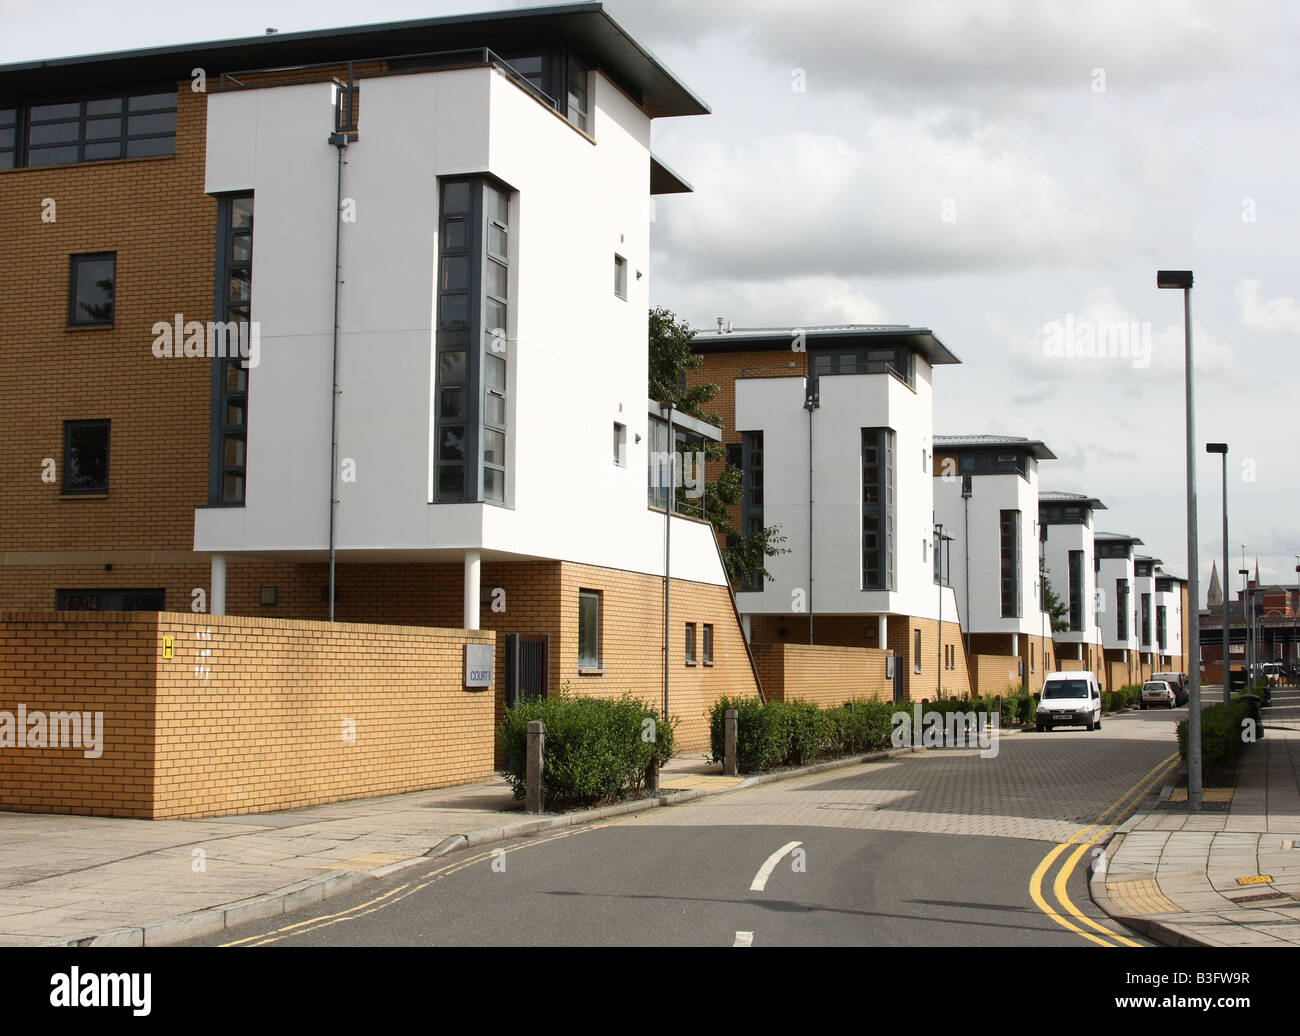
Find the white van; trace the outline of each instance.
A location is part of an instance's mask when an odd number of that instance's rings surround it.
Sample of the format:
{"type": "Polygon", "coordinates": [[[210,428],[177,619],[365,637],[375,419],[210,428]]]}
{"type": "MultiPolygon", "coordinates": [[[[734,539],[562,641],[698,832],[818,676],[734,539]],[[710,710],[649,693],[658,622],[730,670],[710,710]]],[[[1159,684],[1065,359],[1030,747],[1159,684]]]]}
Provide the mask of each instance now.
{"type": "Polygon", "coordinates": [[[1088,671],[1054,672],[1045,677],[1036,716],[1036,728],[1040,732],[1059,726],[1083,726],[1089,731],[1100,729],[1102,714],[1101,693],[1095,674],[1088,671]]]}

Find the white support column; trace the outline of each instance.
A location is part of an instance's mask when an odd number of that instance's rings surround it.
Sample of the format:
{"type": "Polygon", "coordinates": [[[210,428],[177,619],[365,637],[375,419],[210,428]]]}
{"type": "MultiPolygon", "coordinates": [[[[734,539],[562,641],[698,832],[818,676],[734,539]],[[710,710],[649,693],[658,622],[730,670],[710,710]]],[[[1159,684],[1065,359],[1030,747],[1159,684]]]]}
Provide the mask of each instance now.
{"type": "Polygon", "coordinates": [[[883,650],[887,650],[888,641],[887,637],[888,623],[888,616],[884,614],[878,615],[878,640],[879,648],[883,650]]]}
{"type": "Polygon", "coordinates": [[[480,630],[480,580],[481,562],[479,550],[467,550],[464,559],[464,629],[469,630],[480,630]]]}
{"type": "Polygon", "coordinates": [[[1019,633],[1013,633],[1011,636],[1011,655],[1020,655],[1019,637],[1019,633]]]}
{"type": "Polygon", "coordinates": [[[209,614],[216,615],[226,615],[226,556],[222,553],[213,553],[210,559],[211,570],[210,581],[209,614]]]}
{"type": "Polygon", "coordinates": [[[743,634],[747,643],[752,643],[752,626],[751,617],[748,613],[741,616],[741,622],[743,634]]]}

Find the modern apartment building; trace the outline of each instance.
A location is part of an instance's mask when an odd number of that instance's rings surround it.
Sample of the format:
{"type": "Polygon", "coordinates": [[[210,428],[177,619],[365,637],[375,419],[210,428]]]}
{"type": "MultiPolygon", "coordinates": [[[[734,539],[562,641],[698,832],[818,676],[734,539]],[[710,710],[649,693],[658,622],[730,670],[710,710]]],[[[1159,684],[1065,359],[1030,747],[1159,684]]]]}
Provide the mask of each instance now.
{"type": "Polygon", "coordinates": [[[1171,573],[1158,564],[1155,571],[1156,645],[1155,672],[1189,672],[1187,646],[1189,639],[1188,586],[1185,578],[1171,573]]]}
{"type": "Polygon", "coordinates": [[[1070,492],[1049,491],[1039,493],[1039,519],[1044,573],[1049,585],[1066,608],[1065,617],[1067,628],[1054,633],[1057,668],[1076,668],[1097,672],[1101,669],[1103,636],[1099,622],[1094,541],[1094,511],[1106,509],[1098,498],[1070,492]]]}
{"type": "Polygon", "coordinates": [[[1103,684],[1109,689],[1140,682],[1142,678],[1140,593],[1137,585],[1134,547],[1143,544],[1138,538],[1121,534],[1098,532],[1094,538],[1097,563],[1097,575],[1105,668],[1102,674],[1103,684]]]}
{"type": "Polygon", "coordinates": [[[976,694],[1003,694],[1009,685],[1023,684],[1036,693],[1053,664],[1051,622],[1042,606],[1039,521],[1039,461],[1055,459],[1055,454],[1041,441],[1011,436],[984,435],[934,436],[934,511],[951,555],[950,574],[973,671],[976,694]]]}
{"type": "Polygon", "coordinates": [[[757,694],[757,681],[710,526],[645,495],[659,406],[646,399],[650,196],[690,190],[650,152],[653,120],[707,114],[708,108],[594,3],[57,59],[0,68],[0,439],[0,609],[173,610],[498,630],[497,698],[525,689],[663,697],[683,722],[679,745],[703,747],[705,710],[721,694],[757,694]]]}
{"type": "Polygon", "coordinates": [[[913,699],[969,693],[970,681],[951,578],[950,543],[938,539],[935,514],[932,378],[937,367],[960,362],[931,330],[913,326],[854,326],[742,329],[698,332],[692,343],[705,362],[688,377],[688,384],[717,383],[722,389],[716,401],[730,458],[744,471],[744,500],[738,519],[746,536],[763,527],[778,527],[788,552],[768,559],[769,580],[754,580],[735,595],[755,650],[782,642],[883,649],[893,653],[894,694],[913,699]]]}

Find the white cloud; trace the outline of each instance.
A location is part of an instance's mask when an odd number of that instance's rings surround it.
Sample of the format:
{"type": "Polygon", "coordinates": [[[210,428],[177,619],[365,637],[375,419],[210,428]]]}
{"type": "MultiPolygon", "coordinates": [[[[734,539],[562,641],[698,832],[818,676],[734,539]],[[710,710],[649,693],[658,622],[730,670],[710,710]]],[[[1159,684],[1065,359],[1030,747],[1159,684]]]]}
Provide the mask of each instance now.
{"type": "Polygon", "coordinates": [[[657,301],[700,330],[714,329],[718,317],[729,320],[737,327],[791,327],[827,324],[875,324],[891,322],[884,307],[864,293],[860,285],[844,278],[823,275],[781,278],[761,281],[725,278],[696,281],[676,287],[668,293],[656,292],[657,301]]]}
{"type": "Polygon", "coordinates": [[[1300,335],[1300,301],[1290,297],[1281,297],[1270,299],[1263,298],[1261,283],[1256,280],[1245,280],[1236,285],[1235,294],[1240,308],[1241,324],[1248,330],[1269,334],[1300,335]]]}

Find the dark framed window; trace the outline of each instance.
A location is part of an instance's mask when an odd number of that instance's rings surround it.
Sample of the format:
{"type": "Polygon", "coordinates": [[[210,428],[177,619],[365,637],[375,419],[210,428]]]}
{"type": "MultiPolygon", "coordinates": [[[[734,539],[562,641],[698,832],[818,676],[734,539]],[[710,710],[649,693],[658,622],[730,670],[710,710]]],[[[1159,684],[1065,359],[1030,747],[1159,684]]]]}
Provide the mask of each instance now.
{"type": "Polygon", "coordinates": [[[1127,579],[1116,579],[1116,607],[1117,611],[1116,622],[1116,635],[1119,640],[1126,640],[1128,635],[1127,628],[1128,598],[1129,588],[1127,579]]]}
{"type": "Polygon", "coordinates": [[[714,628],[712,624],[703,624],[701,628],[702,642],[701,640],[702,654],[702,661],[707,665],[712,663],[714,659],[713,652],[713,634],[714,628]]]}
{"type": "Polygon", "coordinates": [[[1039,517],[1041,525],[1069,524],[1086,524],[1090,508],[1080,505],[1045,504],[1040,506],[1039,517]]]}
{"type": "MultiPolygon", "coordinates": [[[[742,432],[741,457],[742,483],[742,533],[747,540],[764,529],[764,433],[760,431],[742,432]]],[[[749,573],[741,587],[742,591],[757,592],[763,589],[763,572],[749,573]]]]}
{"type": "Polygon", "coordinates": [[[915,354],[907,346],[887,347],[842,347],[810,349],[810,368],[813,379],[829,374],[864,374],[891,373],[910,386],[915,386],[915,354]]]}
{"type": "Polygon", "coordinates": [[[914,672],[918,674],[923,672],[922,647],[922,635],[920,629],[914,629],[913,651],[914,657],[914,672]]]}
{"type": "Polygon", "coordinates": [[[1149,646],[1151,642],[1151,596],[1148,592],[1141,595],[1141,641],[1143,645],[1149,646]]]}
{"type": "MultiPolygon", "coordinates": [[[[246,501],[249,383],[251,360],[242,359],[238,350],[226,349],[226,355],[212,357],[212,419],[211,423],[209,505],[243,506],[246,501]]],[[[214,320],[238,325],[241,341],[248,341],[251,334],[251,295],[254,219],[254,199],[252,194],[242,193],[218,197],[218,224],[214,295],[214,320]]]]}
{"type": "Polygon", "coordinates": [[[108,491],[110,430],[110,420],[64,421],[63,493],[68,495],[83,494],[102,494],[108,491]]]}
{"type": "Polygon", "coordinates": [[[1001,617],[1021,617],[1021,512],[1017,510],[1001,510],[1000,515],[1000,545],[1001,617]]]}
{"type": "Polygon", "coordinates": [[[888,428],[862,429],[861,463],[862,505],[862,590],[894,590],[895,520],[895,432],[888,428]]]}
{"type": "Polygon", "coordinates": [[[442,180],[440,190],[440,226],[437,299],[437,357],[435,417],[435,501],[440,502],[506,502],[507,459],[506,454],[510,401],[509,276],[510,190],[483,178],[442,180]]]}
{"type": "Polygon", "coordinates": [[[589,116],[589,68],[573,55],[569,54],[567,62],[566,102],[566,118],[583,132],[589,132],[590,121],[589,116]]]}
{"type": "Polygon", "coordinates": [[[56,591],[56,609],[62,611],[165,611],[165,591],[161,589],[61,589],[56,591]]]}
{"type": "Polygon", "coordinates": [[[957,455],[959,475],[1017,474],[1024,478],[1028,479],[1028,453],[1024,451],[1000,451],[995,450],[963,450],[957,455]]]}
{"type": "Polygon", "coordinates": [[[600,636],[600,606],[601,592],[594,590],[580,589],[578,604],[578,665],[580,669],[601,669],[600,636]]]}
{"type": "Polygon", "coordinates": [[[68,322],[72,326],[113,325],[114,319],[116,252],[101,252],[71,255],[70,264],[70,280],[68,322]]]}
{"type": "Polygon", "coordinates": [[[614,294],[621,299],[627,300],[627,260],[623,257],[616,254],[614,258],[614,294]]]}
{"type": "Polygon", "coordinates": [[[27,105],[13,114],[8,166],[0,160],[0,167],[61,165],[92,161],[174,154],[177,122],[177,92],[173,89],[168,91],[96,97],[27,105]],[[16,131],[20,116],[25,127],[21,137],[16,131]]]}
{"type": "Polygon", "coordinates": [[[1125,559],[1129,557],[1132,549],[1130,545],[1124,542],[1108,541],[1101,541],[1096,544],[1096,554],[1098,558],[1117,559],[1125,559]]]}
{"type": "Polygon", "coordinates": [[[613,425],[613,461],[616,466],[626,467],[626,425],[616,422],[613,425]]]}
{"type": "Polygon", "coordinates": [[[17,141],[17,109],[13,107],[0,107],[0,169],[6,169],[13,168],[16,163],[17,141]]]}
{"type": "Polygon", "coordinates": [[[692,623],[685,623],[685,660],[687,664],[694,664],[697,662],[696,631],[696,624],[692,623]]]}
{"type": "Polygon", "coordinates": [[[1068,583],[1069,619],[1071,631],[1081,631],[1083,627],[1084,603],[1084,581],[1083,550],[1071,550],[1068,555],[1068,583]]]}
{"type": "Polygon", "coordinates": [[[1166,606],[1159,604],[1156,608],[1156,644],[1159,651],[1163,652],[1166,646],[1167,628],[1167,622],[1166,618],[1167,612],[1166,606]]]}

